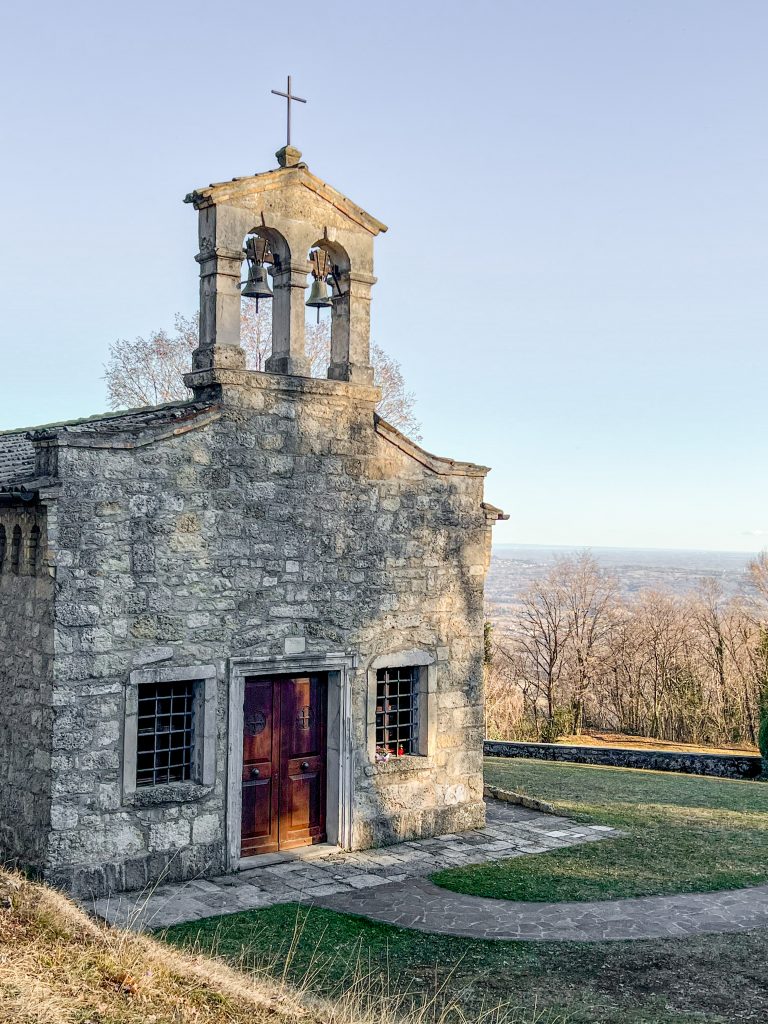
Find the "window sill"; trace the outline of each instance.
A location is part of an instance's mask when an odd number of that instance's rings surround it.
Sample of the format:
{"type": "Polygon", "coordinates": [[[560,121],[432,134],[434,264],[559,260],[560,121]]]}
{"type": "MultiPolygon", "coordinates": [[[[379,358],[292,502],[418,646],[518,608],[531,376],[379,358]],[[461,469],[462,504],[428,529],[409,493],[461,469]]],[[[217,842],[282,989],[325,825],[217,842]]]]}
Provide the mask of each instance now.
{"type": "Polygon", "coordinates": [[[130,794],[126,795],[125,803],[135,807],[149,807],[162,805],[193,802],[201,799],[213,792],[213,787],[193,782],[181,782],[138,788],[130,794]]]}
{"type": "Polygon", "coordinates": [[[364,772],[366,776],[386,775],[391,774],[405,774],[409,772],[428,770],[434,768],[434,762],[431,757],[424,755],[405,755],[398,757],[394,757],[387,761],[365,765],[364,772]]]}

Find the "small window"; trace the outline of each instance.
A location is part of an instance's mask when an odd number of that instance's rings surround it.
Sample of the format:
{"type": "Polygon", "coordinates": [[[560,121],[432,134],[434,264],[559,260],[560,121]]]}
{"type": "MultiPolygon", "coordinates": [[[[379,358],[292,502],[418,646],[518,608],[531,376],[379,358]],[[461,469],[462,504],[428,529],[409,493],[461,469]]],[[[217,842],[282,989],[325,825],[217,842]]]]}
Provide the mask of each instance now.
{"type": "Polygon", "coordinates": [[[5,569],[6,552],[7,544],[7,538],[5,526],[0,523],[0,574],[2,574],[5,569]]]}
{"type": "Polygon", "coordinates": [[[36,575],[38,570],[38,566],[40,547],[40,529],[38,525],[34,524],[31,529],[27,542],[27,549],[26,558],[27,572],[31,575],[36,575]]]}
{"type": "Polygon", "coordinates": [[[140,684],[138,688],[138,702],[136,786],[143,787],[190,780],[192,775],[194,732],[194,681],[174,681],[140,684]]]}
{"type": "Polygon", "coordinates": [[[376,706],[376,742],[377,754],[386,757],[400,756],[418,753],[417,720],[418,668],[414,667],[381,668],[377,673],[376,706]]]}
{"type": "Polygon", "coordinates": [[[22,538],[21,526],[15,525],[12,533],[11,556],[11,570],[14,575],[19,575],[20,571],[22,538]]]}

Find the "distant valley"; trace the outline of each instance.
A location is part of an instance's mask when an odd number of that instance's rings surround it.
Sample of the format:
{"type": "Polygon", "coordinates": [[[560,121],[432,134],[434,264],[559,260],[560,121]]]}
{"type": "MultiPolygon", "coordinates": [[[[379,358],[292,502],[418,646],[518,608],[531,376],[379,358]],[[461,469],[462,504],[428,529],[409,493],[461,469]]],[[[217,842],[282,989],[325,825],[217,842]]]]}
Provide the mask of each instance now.
{"type": "MultiPolygon", "coordinates": [[[[618,548],[591,548],[590,551],[602,567],[615,574],[622,595],[630,596],[644,589],[668,590],[680,595],[694,591],[704,578],[717,580],[725,597],[750,596],[752,592],[747,573],[747,564],[753,556],[748,553],[618,548]]],[[[499,545],[494,547],[491,566],[486,586],[486,600],[494,608],[493,617],[503,619],[519,601],[520,596],[532,582],[546,574],[556,557],[574,555],[585,549],[538,546],[499,545]]]]}

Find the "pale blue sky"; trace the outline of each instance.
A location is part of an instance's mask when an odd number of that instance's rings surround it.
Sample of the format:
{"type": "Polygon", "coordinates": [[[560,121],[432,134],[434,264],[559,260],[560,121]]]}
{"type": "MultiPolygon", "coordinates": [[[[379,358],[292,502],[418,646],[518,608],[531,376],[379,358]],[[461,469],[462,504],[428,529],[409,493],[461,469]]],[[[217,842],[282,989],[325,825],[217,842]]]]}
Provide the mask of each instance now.
{"type": "Polygon", "coordinates": [[[373,335],[401,364],[418,397],[424,445],[437,453],[492,465],[486,496],[512,514],[495,534],[499,542],[709,548],[751,551],[768,542],[768,484],[764,467],[768,241],[768,5],[762,0],[531,0],[357,4],[208,2],[44,3],[8,9],[0,38],[3,246],[0,304],[1,429],[98,412],[106,408],[101,373],[108,342],[172,324],[175,311],[193,312],[197,299],[195,214],[181,199],[193,187],[275,166],[273,153],[283,141],[285,104],[269,94],[289,74],[309,105],[296,109],[294,139],[311,168],[391,227],[378,241],[373,335]]]}

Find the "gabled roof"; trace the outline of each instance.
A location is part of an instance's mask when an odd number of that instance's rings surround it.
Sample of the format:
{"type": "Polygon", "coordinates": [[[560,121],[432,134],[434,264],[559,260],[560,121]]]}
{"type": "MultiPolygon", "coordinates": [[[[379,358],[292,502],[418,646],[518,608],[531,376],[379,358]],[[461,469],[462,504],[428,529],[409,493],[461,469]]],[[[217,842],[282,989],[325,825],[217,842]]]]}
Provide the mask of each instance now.
{"type": "Polygon", "coordinates": [[[296,166],[276,169],[247,177],[238,177],[226,182],[214,183],[205,188],[198,189],[188,194],[184,201],[192,204],[198,209],[221,203],[236,202],[239,197],[252,196],[298,184],[310,190],[357,224],[374,235],[387,231],[387,226],[368,213],[337,190],[309,171],[305,164],[301,163],[296,166]]]}
{"type": "Polygon", "coordinates": [[[186,401],[101,414],[90,417],[0,433],[0,491],[33,480],[35,476],[35,453],[33,441],[37,439],[61,437],[65,435],[74,442],[87,443],[88,439],[105,440],[121,435],[135,434],[150,429],[157,431],[176,426],[210,410],[212,404],[186,401]]]}
{"type": "Polygon", "coordinates": [[[23,480],[33,476],[35,467],[35,455],[32,443],[27,437],[25,432],[0,435],[0,486],[9,483],[23,480]]]}
{"type": "Polygon", "coordinates": [[[447,475],[485,477],[490,471],[489,467],[439,456],[429,453],[377,414],[374,414],[375,430],[381,437],[424,466],[432,472],[439,475],[447,475]]]}

